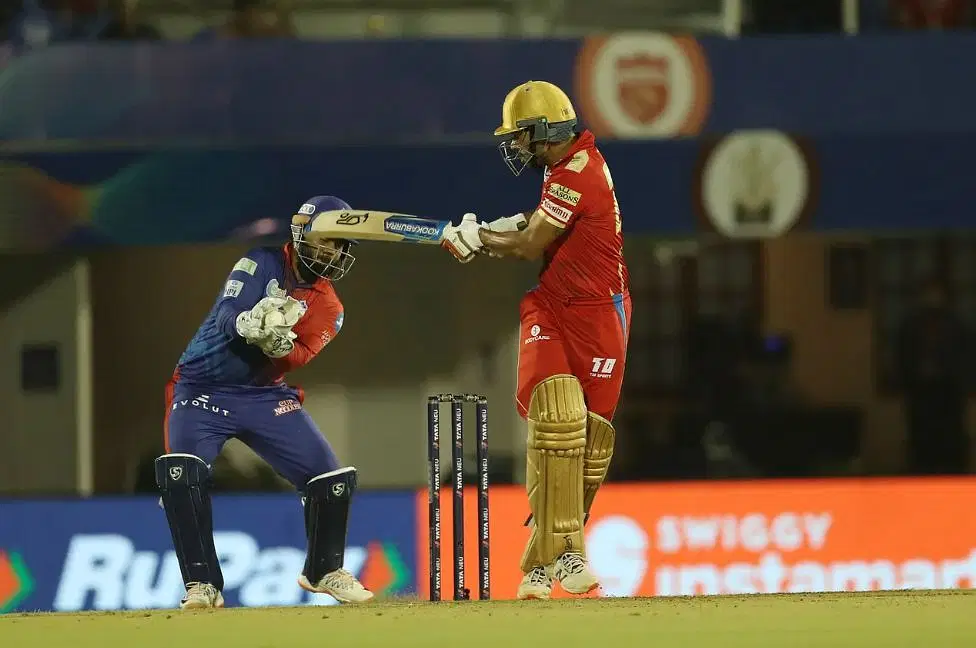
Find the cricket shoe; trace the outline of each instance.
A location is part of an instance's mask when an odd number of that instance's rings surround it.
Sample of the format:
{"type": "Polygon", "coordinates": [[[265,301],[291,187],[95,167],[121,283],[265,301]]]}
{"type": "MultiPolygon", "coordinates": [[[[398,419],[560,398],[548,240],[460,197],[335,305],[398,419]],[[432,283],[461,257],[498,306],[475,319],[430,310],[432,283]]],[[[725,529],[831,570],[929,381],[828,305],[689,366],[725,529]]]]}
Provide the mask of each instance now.
{"type": "Polygon", "coordinates": [[[599,586],[599,582],[595,575],[591,572],[585,559],[579,552],[566,552],[557,559],[553,566],[553,572],[555,577],[566,592],[578,595],[586,594],[595,589],[599,586]]]}
{"type": "Polygon", "coordinates": [[[215,588],[212,584],[206,583],[193,582],[187,584],[187,591],[180,604],[180,608],[185,610],[196,609],[201,609],[222,608],[224,605],[224,600],[220,591],[215,588]]]}
{"type": "Polygon", "coordinates": [[[537,566],[524,575],[517,589],[517,600],[548,600],[551,594],[553,582],[548,570],[542,566],[537,566]]]}
{"type": "Polygon", "coordinates": [[[313,585],[303,573],[297,581],[302,589],[311,592],[328,594],[341,603],[359,603],[369,601],[374,595],[362,585],[354,575],[342,568],[325,575],[319,582],[313,585]]]}

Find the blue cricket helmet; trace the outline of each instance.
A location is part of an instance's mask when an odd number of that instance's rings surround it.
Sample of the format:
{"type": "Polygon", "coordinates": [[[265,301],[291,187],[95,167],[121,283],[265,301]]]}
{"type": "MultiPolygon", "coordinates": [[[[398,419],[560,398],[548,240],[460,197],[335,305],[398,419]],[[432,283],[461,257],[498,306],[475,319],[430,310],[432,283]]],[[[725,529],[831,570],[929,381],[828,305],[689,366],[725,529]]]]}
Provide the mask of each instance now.
{"type": "Polygon", "coordinates": [[[349,239],[325,239],[309,236],[311,228],[317,214],[328,211],[353,209],[348,203],[338,197],[324,195],[313,197],[305,201],[298,211],[298,215],[309,216],[309,221],[303,225],[292,224],[291,229],[295,252],[304,265],[315,275],[337,281],[347,273],[355,261],[355,256],[348,251],[357,241],[349,239]]]}

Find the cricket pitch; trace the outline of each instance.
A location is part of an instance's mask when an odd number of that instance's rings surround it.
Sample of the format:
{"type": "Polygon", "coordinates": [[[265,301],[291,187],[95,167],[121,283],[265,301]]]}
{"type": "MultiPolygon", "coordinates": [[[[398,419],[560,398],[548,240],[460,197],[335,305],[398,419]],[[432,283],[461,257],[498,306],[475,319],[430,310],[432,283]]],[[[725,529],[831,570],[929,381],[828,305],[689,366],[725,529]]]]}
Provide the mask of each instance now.
{"type": "Polygon", "coordinates": [[[380,600],[363,606],[241,609],[186,612],[174,610],[103,613],[20,614],[0,616],[0,645],[21,648],[69,647],[74,648],[170,648],[179,644],[236,648],[289,648],[312,645],[345,645],[360,648],[424,647],[499,648],[539,645],[559,647],[740,648],[919,648],[931,646],[951,648],[976,645],[976,596],[972,591],[838,594],[770,595],[674,598],[560,600],[548,602],[479,601],[436,603],[380,600]]]}

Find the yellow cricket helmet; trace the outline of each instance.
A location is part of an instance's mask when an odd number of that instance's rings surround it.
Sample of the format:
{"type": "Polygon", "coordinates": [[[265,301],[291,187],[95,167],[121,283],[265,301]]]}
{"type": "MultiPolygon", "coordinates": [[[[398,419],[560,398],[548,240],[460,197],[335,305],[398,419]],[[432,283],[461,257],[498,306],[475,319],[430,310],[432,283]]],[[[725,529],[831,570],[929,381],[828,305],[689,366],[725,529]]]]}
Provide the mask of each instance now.
{"type": "Polygon", "coordinates": [[[519,175],[535,158],[531,145],[538,143],[559,142],[568,139],[574,134],[577,121],[577,115],[570,99],[557,85],[544,81],[528,81],[517,86],[509,92],[502,105],[502,123],[494,132],[494,136],[504,138],[499,147],[506,162],[515,175],[519,175]],[[528,132],[528,138],[516,139],[523,132],[528,132]]]}

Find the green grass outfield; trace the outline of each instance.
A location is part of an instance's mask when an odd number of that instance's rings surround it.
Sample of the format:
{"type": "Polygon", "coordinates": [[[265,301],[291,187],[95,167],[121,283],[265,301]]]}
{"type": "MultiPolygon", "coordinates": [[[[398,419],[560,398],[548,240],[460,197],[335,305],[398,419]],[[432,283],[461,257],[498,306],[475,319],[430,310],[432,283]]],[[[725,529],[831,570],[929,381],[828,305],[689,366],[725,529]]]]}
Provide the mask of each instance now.
{"type": "Polygon", "coordinates": [[[171,648],[175,646],[212,646],[218,648],[299,648],[310,646],[465,648],[503,648],[579,646],[599,648],[759,648],[848,647],[869,648],[951,648],[976,646],[976,592],[902,592],[892,593],[631,599],[596,599],[543,602],[376,602],[362,606],[243,609],[230,609],[187,613],[174,610],[107,613],[0,615],[0,646],[7,648],[171,648]]]}

